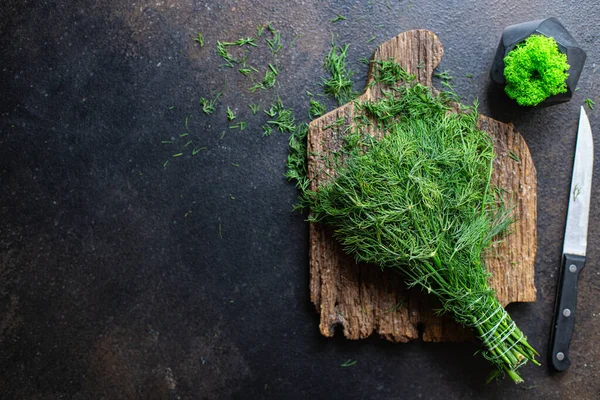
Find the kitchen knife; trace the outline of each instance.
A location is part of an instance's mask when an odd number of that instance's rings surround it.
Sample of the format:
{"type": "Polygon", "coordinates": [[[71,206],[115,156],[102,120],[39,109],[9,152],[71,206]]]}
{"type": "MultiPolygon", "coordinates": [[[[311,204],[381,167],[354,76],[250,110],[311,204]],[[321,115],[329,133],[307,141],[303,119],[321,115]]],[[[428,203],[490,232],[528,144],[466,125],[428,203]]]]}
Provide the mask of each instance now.
{"type": "Polygon", "coordinates": [[[570,366],[571,362],[568,354],[570,342],[574,326],[577,295],[577,283],[579,274],[584,267],[586,254],[588,225],[593,166],[593,140],[590,123],[583,107],[581,107],[568,208],[561,265],[557,290],[556,303],[550,343],[550,357],[552,367],[558,371],[564,371],[570,366]]]}

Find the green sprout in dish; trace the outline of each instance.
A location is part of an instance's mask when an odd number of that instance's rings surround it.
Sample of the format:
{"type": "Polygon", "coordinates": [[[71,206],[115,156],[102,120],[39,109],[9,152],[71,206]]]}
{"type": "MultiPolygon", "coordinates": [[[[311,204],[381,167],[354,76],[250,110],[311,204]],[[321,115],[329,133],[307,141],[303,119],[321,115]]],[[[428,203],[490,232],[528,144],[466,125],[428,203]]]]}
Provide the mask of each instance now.
{"type": "Polygon", "coordinates": [[[557,43],[553,38],[540,35],[532,35],[509,52],[504,59],[505,68],[504,73],[507,83],[504,91],[521,106],[535,106],[551,96],[567,92],[566,80],[568,76],[569,65],[567,61],[567,56],[560,51],[557,43]]]}

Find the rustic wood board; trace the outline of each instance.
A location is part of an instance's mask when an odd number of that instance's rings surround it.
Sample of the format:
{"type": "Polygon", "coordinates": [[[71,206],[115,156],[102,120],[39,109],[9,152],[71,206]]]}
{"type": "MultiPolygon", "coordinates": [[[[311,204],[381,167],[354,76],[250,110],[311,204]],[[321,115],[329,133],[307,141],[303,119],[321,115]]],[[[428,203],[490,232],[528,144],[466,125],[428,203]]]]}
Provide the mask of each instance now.
{"type": "MultiPolygon", "coordinates": [[[[349,339],[365,338],[375,332],[391,342],[406,342],[421,337],[425,341],[451,341],[472,339],[473,335],[467,330],[453,322],[449,316],[436,316],[432,310],[437,307],[435,300],[415,289],[407,290],[402,279],[395,271],[382,271],[376,266],[355,263],[333,238],[329,227],[313,223],[310,227],[310,288],[311,300],[320,314],[320,331],[325,336],[333,336],[336,328],[341,328],[345,337],[349,339]]],[[[491,134],[495,141],[496,159],[494,165],[493,183],[506,190],[506,194],[515,204],[513,215],[517,221],[505,241],[491,249],[486,256],[486,263],[492,274],[490,282],[503,306],[512,302],[533,302],[537,296],[534,281],[534,261],[536,250],[536,172],[527,145],[513,126],[480,115],[479,122],[480,128],[491,134]]],[[[420,83],[431,86],[433,72],[443,56],[443,48],[436,35],[426,30],[412,30],[401,34],[378,47],[373,55],[372,60],[385,60],[392,58],[417,77],[420,83]]],[[[328,167],[327,155],[341,147],[342,133],[331,126],[334,121],[344,117],[347,125],[352,124],[355,105],[349,103],[311,122],[308,141],[309,177],[313,180],[312,189],[316,189],[336,173],[328,167]]],[[[358,98],[362,101],[378,99],[381,86],[376,84],[358,98]]],[[[373,136],[380,136],[380,132],[372,131],[373,136]]],[[[371,70],[368,81],[372,80],[371,70]]]]}

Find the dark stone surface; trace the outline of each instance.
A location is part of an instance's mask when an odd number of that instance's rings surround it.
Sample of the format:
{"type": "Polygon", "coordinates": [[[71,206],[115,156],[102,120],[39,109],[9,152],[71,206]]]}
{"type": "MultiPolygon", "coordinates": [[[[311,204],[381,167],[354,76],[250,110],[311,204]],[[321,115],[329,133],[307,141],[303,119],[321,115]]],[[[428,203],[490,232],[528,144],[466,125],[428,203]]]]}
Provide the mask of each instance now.
{"type": "MultiPolygon", "coordinates": [[[[546,359],[557,270],[559,265],[579,107],[588,96],[600,104],[598,72],[600,41],[597,30],[600,11],[595,2],[519,1],[336,2],[311,0],[296,4],[281,2],[117,1],[46,1],[4,0],[0,17],[0,221],[0,391],[2,399],[235,398],[493,398],[594,399],[600,396],[600,328],[599,209],[595,200],[592,205],[587,267],[581,275],[577,321],[571,348],[573,364],[567,373],[549,374],[546,359]],[[517,387],[507,380],[484,386],[489,367],[483,359],[474,356],[476,344],[391,344],[376,338],[354,342],[319,337],[316,315],[308,300],[307,227],[301,215],[290,212],[297,191],[283,180],[287,135],[261,136],[265,116],[252,116],[246,104],[258,102],[264,107],[278,96],[304,121],[307,114],[306,89],[318,94],[322,62],[333,32],[339,43],[352,43],[349,55],[359,89],[364,84],[366,68],[358,58],[369,57],[377,44],[411,28],[429,28],[439,36],[447,52],[439,70],[451,69],[456,90],[468,102],[479,97],[481,112],[501,120],[514,122],[529,144],[538,173],[539,249],[536,263],[537,303],[509,306],[509,311],[542,354],[543,367],[526,366],[522,371],[527,383],[517,387]],[[511,106],[493,88],[487,76],[502,29],[511,24],[557,15],[589,55],[572,102],[527,112],[511,106]],[[215,49],[216,40],[231,40],[255,34],[257,25],[268,21],[281,30],[284,47],[277,58],[281,71],[276,89],[249,94],[250,80],[232,69],[220,68],[215,49]],[[198,99],[225,90],[213,116],[201,114],[198,99]],[[193,145],[208,147],[194,156],[171,157],[185,146],[186,116],[193,145]],[[249,125],[245,131],[229,129],[225,114],[228,105],[249,125]],[[207,45],[201,49],[191,39],[195,32],[203,31],[207,45]],[[358,360],[354,367],[340,368],[347,359],[358,360]],[[338,13],[348,20],[330,24],[338,13]],[[177,144],[160,144],[173,137],[177,144]]],[[[263,71],[272,58],[262,40],[247,61],[263,71]]],[[[588,112],[595,135],[599,133],[600,116],[597,109],[588,112]]],[[[591,196],[600,196],[597,183],[591,196]]]]}

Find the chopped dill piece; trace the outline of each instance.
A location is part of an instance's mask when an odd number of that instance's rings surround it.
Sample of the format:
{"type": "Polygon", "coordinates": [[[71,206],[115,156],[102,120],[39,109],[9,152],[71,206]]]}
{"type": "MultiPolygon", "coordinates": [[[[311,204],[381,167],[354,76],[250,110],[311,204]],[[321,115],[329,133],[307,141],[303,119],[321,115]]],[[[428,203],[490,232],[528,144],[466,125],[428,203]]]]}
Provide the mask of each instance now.
{"type": "Polygon", "coordinates": [[[260,37],[261,37],[264,29],[264,26],[262,25],[257,25],[257,36],[260,37]]]}
{"type": "Polygon", "coordinates": [[[272,34],[272,38],[270,39],[266,39],[266,40],[268,47],[273,55],[277,54],[282,48],[283,46],[281,42],[281,33],[272,26],[270,22],[269,22],[267,26],[267,30],[272,34]]]}
{"type": "Polygon", "coordinates": [[[185,121],[185,128],[188,129],[188,123],[189,117],[186,116],[185,121]]]}
{"type": "Polygon", "coordinates": [[[190,135],[188,134],[190,133],[186,132],[182,134],[180,134],[180,137],[185,137],[190,135]]]}
{"type": "Polygon", "coordinates": [[[335,18],[331,20],[331,23],[335,23],[339,21],[347,20],[347,18],[345,16],[338,14],[335,18]]]}
{"type": "Polygon", "coordinates": [[[223,238],[222,233],[222,226],[220,222],[219,221],[218,228],[218,234],[219,238],[223,239],[221,238],[223,238]]]}
{"type": "Polygon", "coordinates": [[[376,35],[374,36],[369,39],[368,39],[366,43],[370,43],[374,41],[376,38],[377,40],[378,35],[376,35]]]}
{"type": "Polygon", "coordinates": [[[225,66],[232,68],[233,68],[233,63],[237,61],[230,55],[226,48],[227,44],[223,42],[217,41],[217,53],[225,62],[225,66]]]}
{"type": "Polygon", "coordinates": [[[375,28],[380,29],[378,28],[383,28],[384,26],[384,24],[380,24],[375,27],[375,28]]]}
{"type": "Polygon", "coordinates": [[[330,128],[338,127],[342,126],[345,122],[345,119],[342,117],[338,117],[334,122],[328,125],[323,127],[323,130],[332,129],[330,128]]]}
{"type": "Polygon", "coordinates": [[[404,304],[404,300],[402,300],[400,301],[389,309],[384,312],[384,314],[397,311],[399,308],[400,307],[404,304]]]}
{"type": "Polygon", "coordinates": [[[239,164],[237,163],[233,163],[232,161],[231,165],[235,167],[239,167],[239,164]]]}
{"type": "Polygon", "coordinates": [[[207,149],[207,147],[197,147],[192,150],[192,155],[195,155],[199,153],[199,152],[207,149]]]}
{"type": "Polygon", "coordinates": [[[468,73],[464,75],[466,76],[464,77],[471,79],[473,78],[473,74],[469,73],[468,73]]]}
{"type": "Polygon", "coordinates": [[[292,40],[290,44],[290,47],[293,47],[298,39],[304,36],[304,34],[299,34],[295,36],[292,40]]]}
{"type": "Polygon", "coordinates": [[[340,365],[340,367],[351,367],[357,364],[357,360],[348,359],[347,361],[340,365]]]}
{"type": "Polygon", "coordinates": [[[215,105],[218,100],[221,96],[223,92],[219,92],[213,99],[207,99],[203,97],[201,97],[199,101],[202,106],[202,110],[205,114],[209,115],[213,113],[215,109],[215,105]]]}
{"type": "Polygon", "coordinates": [[[230,192],[229,196],[231,200],[235,200],[236,199],[230,192]]]}
{"type": "Polygon", "coordinates": [[[424,62],[422,59],[422,62],[421,60],[417,66],[418,69],[420,69],[424,68],[424,62]]]}
{"type": "Polygon", "coordinates": [[[341,105],[356,97],[357,94],[352,90],[353,83],[351,78],[354,73],[347,68],[347,54],[349,46],[348,44],[341,46],[335,46],[332,38],[332,48],[326,56],[324,62],[324,68],[330,75],[328,79],[323,78],[322,84],[324,93],[333,97],[337,100],[339,105],[341,105]]]}
{"type": "Polygon", "coordinates": [[[183,153],[176,153],[178,154],[173,154],[172,157],[179,157],[183,155],[183,153]]]}
{"type": "Polygon", "coordinates": [[[260,109],[260,105],[258,104],[249,104],[248,106],[251,110],[254,116],[255,116],[260,109]]]}
{"type": "Polygon", "coordinates": [[[589,110],[593,110],[595,104],[596,104],[592,99],[588,98],[586,98],[585,101],[586,105],[591,109],[589,110]]]}
{"type": "Polygon", "coordinates": [[[166,160],[163,164],[163,168],[166,168],[168,164],[169,160],[166,160]]]}
{"type": "Polygon", "coordinates": [[[169,110],[173,110],[175,107],[176,106],[171,106],[170,105],[169,110]]]}
{"type": "Polygon", "coordinates": [[[273,128],[269,125],[264,125],[263,128],[263,136],[270,136],[272,134],[273,130],[273,128]]]}
{"type": "Polygon", "coordinates": [[[376,68],[376,72],[375,76],[374,81],[383,83],[389,86],[392,86],[400,82],[408,82],[414,80],[415,76],[410,74],[403,68],[391,58],[385,61],[375,61],[376,68]]]}
{"type": "Polygon", "coordinates": [[[268,66],[271,71],[272,71],[275,76],[279,75],[278,74],[278,69],[270,63],[269,62],[268,66]]]}
{"type": "Polygon", "coordinates": [[[203,33],[198,32],[196,37],[194,39],[198,44],[199,42],[200,47],[203,47],[205,42],[204,43],[204,38],[202,34],[203,33]]]}
{"type": "Polygon", "coordinates": [[[366,65],[370,65],[370,61],[369,59],[365,57],[361,57],[358,61],[366,65]]]}
{"type": "Polygon", "coordinates": [[[248,68],[239,68],[238,70],[242,75],[247,76],[252,72],[252,70],[248,68]]]}
{"type": "Polygon", "coordinates": [[[508,153],[508,155],[509,157],[519,163],[520,161],[520,160],[517,154],[512,150],[508,153]]]}
{"type": "Polygon", "coordinates": [[[240,46],[247,45],[254,47],[257,47],[257,44],[255,43],[255,39],[251,37],[246,37],[248,38],[241,38],[232,44],[240,46]]]}
{"type": "Polygon", "coordinates": [[[264,84],[261,82],[254,84],[253,86],[248,89],[253,93],[257,90],[264,90],[265,88],[264,84]]]}
{"type": "Polygon", "coordinates": [[[236,117],[234,113],[230,108],[228,105],[227,110],[227,117],[229,121],[233,121],[236,117]]]}
{"type": "MultiPolygon", "coordinates": [[[[278,98],[276,102],[271,106],[269,110],[264,112],[270,117],[275,119],[267,121],[267,126],[271,125],[281,132],[291,132],[296,129],[295,118],[291,109],[287,109],[283,104],[279,98],[278,98]]],[[[265,130],[266,137],[272,133],[272,129],[268,129],[263,127],[265,130]]]]}
{"type": "Polygon", "coordinates": [[[184,148],[188,147],[188,144],[189,146],[192,142],[193,144],[193,140],[191,140],[187,142],[184,146],[184,148]]]}
{"type": "Polygon", "coordinates": [[[434,74],[435,77],[446,81],[452,80],[454,78],[450,75],[450,71],[448,70],[444,71],[443,72],[434,74]]]}
{"type": "Polygon", "coordinates": [[[286,164],[287,168],[285,176],[289,181],[296,181],[296,186],[303,194],[310,186],[311,182],[307,175],[307,160],[306,156],[307,150],[307,137],[309,129],[309,125],[306,123],[301,123],[290,137],[288,142],[289,148],[288,156],[286,164]]]}
{"type": "Polygon", "coordinates": [[[221,136],[220,135],[220,140],[222,140],[225,136],[226,131],[224,130],[223,129],[221,136]]]}
{"type": "Polygon", "coordinates": [[[230,126],[229,128],[232,129],[240,129],[242,131],[247,128],[247,122],[241,121],[238,124],[230,126]]]}
{"type": "Polygon", "coordinates": [[[161,143],[164,144],[170,144],[175,143],[171,140],[162,140],[161,143]]]}
{"type": "Polygon", "coordinates": [[[190,210],[184,214],[184,218],[187,218],[188,216],[188,215],[192,214],[192,210],[190,210]]]}
{"type": "Polygon", "coordinates": [[[314,119],[319,117],[325,114],[326,112],[326,105],[316,100],[310,99],[309,116],[310,119],[314,119]]]}

